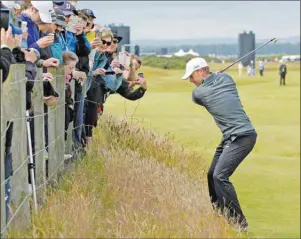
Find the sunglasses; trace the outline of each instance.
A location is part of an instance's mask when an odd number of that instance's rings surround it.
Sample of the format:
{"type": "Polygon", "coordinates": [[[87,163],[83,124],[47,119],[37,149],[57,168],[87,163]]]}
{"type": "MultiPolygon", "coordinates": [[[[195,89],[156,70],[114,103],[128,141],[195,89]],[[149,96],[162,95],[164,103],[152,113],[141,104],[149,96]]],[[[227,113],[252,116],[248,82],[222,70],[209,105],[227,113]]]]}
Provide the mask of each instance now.
{"type": "Polygon", "coordinates": [[[113,42],[115,44],[119,43],[118,42],[118,40],[114,39],[113,42]]]}
{"type": "Polygon", "coordinates": [[[101,40],[103,45],[105,45],[109,46],[113,43],[112,42],[108,42],[104,40],[101,40]]]}

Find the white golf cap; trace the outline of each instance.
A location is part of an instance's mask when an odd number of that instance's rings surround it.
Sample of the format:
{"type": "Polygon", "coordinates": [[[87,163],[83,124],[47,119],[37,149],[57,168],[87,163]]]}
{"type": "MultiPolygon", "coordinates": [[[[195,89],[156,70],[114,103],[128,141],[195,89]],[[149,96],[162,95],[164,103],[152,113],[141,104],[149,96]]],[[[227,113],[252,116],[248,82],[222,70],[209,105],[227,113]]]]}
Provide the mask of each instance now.
{"type": "Polygon", "coordinates": [[[198,57],[199,58],[194,58],[189,61],[186,65],[186,71],[183,77],[182,76],[182,80],[185,80],[189,78],[193,72],[197,70],[208,66],[208,65],[205,59],[198,57]]]}
{"type": "Polygon", "coordinates": [[[39,12],[40,17],[42,22],[45,23],[52,23],[52,19],[51,15],[54,11],[53,6],[53,2],[51,1],[31,1],[32,6],[38,10],[39,12]]]}

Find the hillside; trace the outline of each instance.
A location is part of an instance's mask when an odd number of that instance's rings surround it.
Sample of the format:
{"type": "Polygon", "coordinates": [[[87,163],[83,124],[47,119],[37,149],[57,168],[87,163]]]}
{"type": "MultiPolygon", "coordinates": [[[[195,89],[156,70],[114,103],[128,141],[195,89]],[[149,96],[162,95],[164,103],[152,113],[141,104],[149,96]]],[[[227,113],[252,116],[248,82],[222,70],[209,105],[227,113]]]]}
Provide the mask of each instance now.
{"type": "Polygon", "coordinates": [[[92,147],[87,156],[77,164],[75,170],[64,177],[64,181],[50,193],[46,207],[42,208],[38,216],[33,219],[33,228],[26,232],[11,232],[10,238],[135,238],[188,238],[233,238],[234,234],[225,220],[214,213],[210,204],[206,187],[204,165],[192,167],[198,159],[196,155],[187,152],[180,146],[174,143],[168,136],[162,137],[128,123],[111,118],[101,120],[102,127],[97,130],[96,137],[92,147]],[[200,173],[198,177],[188,176],[200,173]]]}

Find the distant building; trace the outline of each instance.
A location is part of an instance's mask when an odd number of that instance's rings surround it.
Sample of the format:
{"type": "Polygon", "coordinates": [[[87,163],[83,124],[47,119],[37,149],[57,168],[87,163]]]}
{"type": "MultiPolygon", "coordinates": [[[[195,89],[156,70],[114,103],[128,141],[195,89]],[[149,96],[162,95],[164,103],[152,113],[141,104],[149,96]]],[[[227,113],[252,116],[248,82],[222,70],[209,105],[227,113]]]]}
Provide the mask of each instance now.
{"type": "Polygon", "coordinates": [[[161,50],[160,54],[163,55],[167,55],[168,53],[168,48],[161,48],[161,50]]]}
{"type": "MultiPolygon", "coordinates": [[[[255,49],[255,34],[251,31],[248,33],[244,32],[240,34],[239,35],[238,43],[239,45],[239,49],[238,58],[240,58],[250,52],[255,49]]],[[[245,58],[241,61],[244,67],[245,66],[250,65],[251,61],[255,62],[255,52],[245,58]]]]}
{"type": "Polygon", "coordinates": [[[122,45],[126,44],[130,44],[130,26],[126,26],[123,24],[115,25],[117,24],[110,24],[106,27],[108,27],[119,36],[123,37],[123,38],[119,44],[118,47],[118,49],[120,52],[122,45]]]}

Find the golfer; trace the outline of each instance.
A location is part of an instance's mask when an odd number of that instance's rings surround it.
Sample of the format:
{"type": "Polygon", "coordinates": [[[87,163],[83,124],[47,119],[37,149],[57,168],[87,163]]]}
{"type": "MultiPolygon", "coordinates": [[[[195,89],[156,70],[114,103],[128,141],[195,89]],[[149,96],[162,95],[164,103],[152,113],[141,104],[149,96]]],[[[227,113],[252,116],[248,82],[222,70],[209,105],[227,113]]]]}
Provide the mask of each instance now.
{"type": "Polygon", "coordinates": [[[205,107],[208,112],[212,115],[223,136],[221,142],[217,148],[211,165],[208,174],[208,183],[210,198],[215,210],[221,211],[234,226],[238,226],[239,231],[248,231],[248,223],[243,213],[237,197],[235,189],[229,179],[239,165],[252,150],[256,142],[257,134],[244,110],[239,97],[236,86],[232,78],[227,73],[211,73],[206,61],[202,58],[194,58],[189,61],[186,66],[186,72],[182,79],[184,80],[188,79],[197,86],[193,91],[192,98],[195,103],[205,107]]]}

